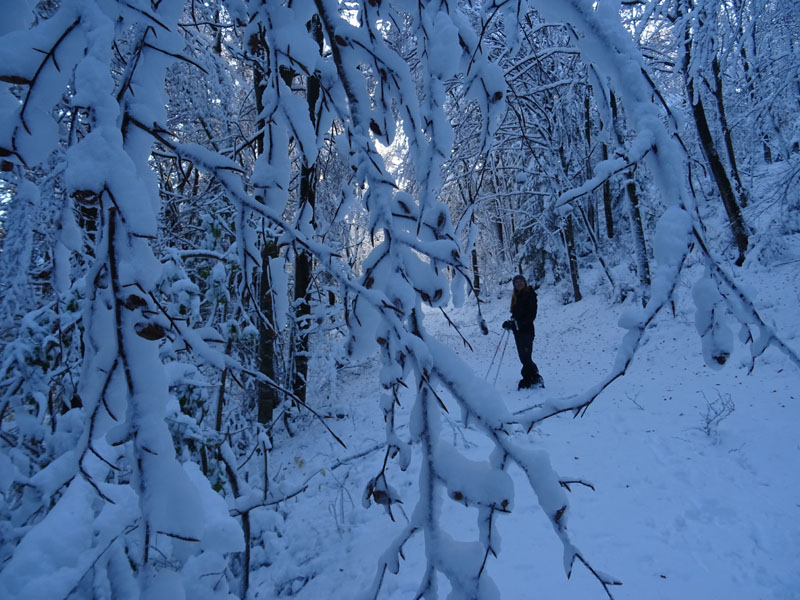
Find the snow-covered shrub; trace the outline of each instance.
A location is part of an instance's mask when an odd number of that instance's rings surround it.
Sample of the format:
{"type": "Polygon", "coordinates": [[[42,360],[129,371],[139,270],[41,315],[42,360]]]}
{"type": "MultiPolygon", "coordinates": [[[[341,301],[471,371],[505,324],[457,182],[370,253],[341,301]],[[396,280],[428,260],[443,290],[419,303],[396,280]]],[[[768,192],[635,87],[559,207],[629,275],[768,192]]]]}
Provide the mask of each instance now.
{"type": "Polygon", "coordinates": [[[717,397],[709,401],[704,395],[705,405],[701,412],[701,422],[699,429],[710,438],[717,440],[719,436],[719,427],[722,421],[729,417],[735,410],[735,405],[729,394],[724,394],[717,392],[717,397]]]}

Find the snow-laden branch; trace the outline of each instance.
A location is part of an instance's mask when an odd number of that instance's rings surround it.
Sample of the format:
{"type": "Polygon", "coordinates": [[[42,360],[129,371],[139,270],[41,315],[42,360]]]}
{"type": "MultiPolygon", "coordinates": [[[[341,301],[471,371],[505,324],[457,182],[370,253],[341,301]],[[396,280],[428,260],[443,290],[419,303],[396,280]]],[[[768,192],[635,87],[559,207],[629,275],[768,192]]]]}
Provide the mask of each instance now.
{"type": "MultiPolygon", "coordinates": [[[[221,547],[209,547],[204,514],[214,514],[210,485],[178,461],[164,415],[169,393],[163,364],[159,355],[160,325],[141,310],[148,304],[131,290],[153,290],[160,268],[148,241],[156,236],[157,191],[151,184],[149,160],[152,138],[139,130],[126,128],[131,119],[161,119],[164,108],[160,101],[167,65],[180,53],[181,39],[169,35],[180,12],[180,5],[162,5],[158,11],[122,10],[131,19],[116,22],[93,2],[64,2],[55,16],[32,31],[20,33],[22,47],[35,54],[40,41],[56,39],[29,83],[28,97],[36,97],[35,111],[19,110],[12,148],[24,163],[35,164],[40,156],[30,151],[20,130],[42,137],[36,143],[46,152],[59,144],[58,131],[48,128],[48,112],[71,84],[73,105],[86,111],[89,132],[74,140],[66,152],[65,198],[96,203],[95,246],[82,282],[83,359],[77,391],[79,404],[72,416],[77,435],[73,446],[30,478],[48,515],[25,533],[13,558],[3,568],[4,591],[13,596],[38,597],[31,589],[40,582],[50,586],[49,597],[63,586],[77,585],[92,564],[114,588],[130,581],[144,595],[164,595],[192,554],[212,559],[237,548],[235,531],[221,547]],[[115,94],[111,65],[115,26],[133,33],[127,69],[115,94]],[[60,557],[42,548],[54,534],[70,541],[70,557],[60,557]],[[117,566],[97,559],[115,550],[117,566]],[[113,522],[117,513],[127,515],[124,523],[113,522]],[[99,524],[99,537],[89,533],[99,524]],[[113,541],[124,534],[125,544],[113,541]],[[37,565],[32,575],[28,563],[37,565]]],[[[58,279],[68,279],[69,262],[63,261],[58,279]]],[[[6,51],[11,40],[4,38],[0,47],[6,51]]],[[[221,518],[231,519],[222,508],[221,518]]]]}
{"type": "Polygon", "coordinates": [[[465,372],[456,354],[427,335],[417,320],[416,334],[424,344],[424,355],[419,351],[415,357],[419,376],[430,373],[420,380],[416,402],[411,416],[411,438],[421,449],[420,497],[407,524],[379,560],[379,568],[372,589],[363,597],[376,598],[386,572],[397,573],[404,544],[419,533],[424,536],[428,554],[428,564],[416,597],[435,595],[437,571],[447,576],[452,588],[465,597],[492,598],[497,594],[495,585],[484,570],[489,556],[496,556],[500,544],[495,520],[502,514],[513,514],[515,490],[506,470],[511,464],[521,468],[564,547],[564,568],[569,577],[575,560],[582,562],[598,580],[610,596],[609,586],[619,585],[619,581],[594,569],[571,540],[567,531],[568,503],[563,490],[567,487],[555,473],[545,452],[525,450],[512,440],[507,424],[513,420],[494,389],[482,380],[465,372]],[[494,447],[488,462],[477,462],[464,457],[453,447],[438,438],[441,400],[431,386],[433,381],[442,384],[461,409],[462,421],[483,433],[494,447]],[[441,527],[438,516],[448,500],[476,510],[479,539],[475,542],[455,542],[441,527]],[[440,497],[446,491],[447,500],[440,497]]]}

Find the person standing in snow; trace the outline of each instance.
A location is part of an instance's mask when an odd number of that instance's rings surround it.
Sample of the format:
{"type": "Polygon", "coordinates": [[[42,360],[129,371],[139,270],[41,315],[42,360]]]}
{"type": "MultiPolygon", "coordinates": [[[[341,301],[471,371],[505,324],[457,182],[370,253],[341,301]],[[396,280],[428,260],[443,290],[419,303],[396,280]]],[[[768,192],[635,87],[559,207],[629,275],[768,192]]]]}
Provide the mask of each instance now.
{"type": "Polygon", "coordinates": [[[519,274],[512,279],[513,289],[510,308],[512,318],[502,324],[503,328],[513,332],[518,353],[522,366],[521,372],[522,378],[518,385],[518,389],[534,387],[545,387],[537,366],[532,359],[532,347],[535,334],[534,323],[537,314],[538,304],[536,292],[532,287],[528,286],[524,277],[519,274]]]}

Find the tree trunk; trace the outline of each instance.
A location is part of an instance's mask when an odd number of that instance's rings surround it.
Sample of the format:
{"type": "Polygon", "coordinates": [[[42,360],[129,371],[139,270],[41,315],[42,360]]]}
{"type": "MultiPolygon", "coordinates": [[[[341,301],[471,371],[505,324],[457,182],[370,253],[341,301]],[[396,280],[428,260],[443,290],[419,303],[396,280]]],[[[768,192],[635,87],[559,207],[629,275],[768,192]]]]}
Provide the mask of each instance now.
{"type": "Polygon", "coordinates": [[[477,251],[473,248],[471,252],[472,263],[473,277],[473,286],[476,298],[480,296],[480,279],[478,257],[477,251]]]}
{"type": "MultiPolygon", "coordinates": [[[[639,207],[638,195],[635,180],[635,172],[632,168],[626,174],[625,189],[629,202],[628,206],[636,260],[636,269],[639,280],[640,291],[643,305],[647,303],[649,296],[648,291],[651,283],[648,256],[643,224],[639,207]]],[[[610,102],[618,144],[623,148],[624,142],[622,134],[616,124],[619,117],[615,94],[611,93],[610,102]]]]}
{"type": "Polygon", "coordinates": [[[634,239],[634,243],[636,251],[636,264],[642,296],[642,305],[645,306],[649,298],[648,292],[651,282],[650,271],[643,225],[640,211],[637,190],[633,172],[629,172],[626,184],[626,191],[629,201],[631,225],[631,229],[634,239]]]}
{"type": "Polygon", "coordinates": [[[701,147],[712,174],[727,214],[733,237],[739,253],[736,262],[736,266],[741,266],[744,262],[749,241],[745,223],[730,180],[714,143],[701,97],[695,90],[694,80],[690,73],[692,45],[690,33],[688,27],[685,36],[685,50],[683,64],[683,70],[686,81],[687,92],[701,147]]]}
{"type": "MultiPolygon", "coordinates": [[[[294,356],[293,376],[293,393],[305,403],[307,387],[309,342],[308,333],[310,311],[312,262],[308,252],[298,250],[295,267],[295,316],[297,331],[294,356]]],[[[316,186],[317,168],[316,164],[309,165],[304,158],[301,171],[298,205],[298,219],[304,218],[305,211],[310,211],[310,222],[313,223],[316,198],[316,186]]],[[[311,75],[307,78],[306,91],[306,101],[312,125],[317,125],[316,108],[320,93],[320,83],[318,77],[311,75]]],[[[308,24],[309,30],[322,52],[322,31],[319,19],[316,15],[308,24]]]]}
{"type": "MultiPolygon", "coordinates": [[[[739,34],[741,42],[740,55],[742,59],[742,65],[749,96],[753,105],[757,100],[757,95],[755,91],[755,86],[751,63],[748,53],[745,41],[745,34],[743,29],[740,25],[739,34]]],[[[762,146],[764,161],[768,164],[772,163],[772,153],[769,144],[768,136],[762,132],[762,146]]],[[[755,24],[753,27],[753,36],[755,36],[755,24]]],[[[755,50],[755,38],[753,42],[755,50]]]]}
{"type": "MultiPolygon", "coordinates": [[[[306,384],[308,372],[308,357],[309,347],[308,334],[310,307],[311,260],[307,252],[301,251],[297,253],[295,264],[295,320],[297,333],[294,346],[293,385],[293,392],[303,403],[306,399],[306,384]]],[[[303,167],[303,180],[310,176],[304,175],[307,170],[315,174],[315,169],[303,167]]]]}
{"type": "MultiPolygon", "coordinates": [[[[273,313],[273,304],[270,289],[269,273],[268,269],[270,260],[278,256],[278,247],[274,240],[266,237],[263,241],[261,256],[261,274],[258,299],[259,309],[262,316],[259,320],[259,332],[258,355],[259,370],[272,380],[276,382],[275,355],[275,342],[277,335],[272,321],[273,313]]],[[[274,388],[260,382],[257,385],[257,422],[264,424],[271,422],[275,408],[280,401],[277,392],[274,388]]],[[[253,73],[256,105],[259,117],[263,110],[262,94],[264,90],[263,75],[259,69],[255,68],[253,73]]],[[[264,121],[259,118],[258,127],[260,132],[256,140],[257,151],[260,156],[264,151],[264,121]]]]}
{"type": "Polygon", "coordinates": [[[568,261],[572,284],[574,301],[579,302],[582,298],[579,282],[578,266],[577,255],[575,245],[573,220],[570,214],[566,220],[564,234],[568,257],[568,261]]]}
{"type": "MultiPolygon", "coordinates": [[[[277,335],[272,321],[273,305],[270,289],[269,272],[268,268],[270,260],[278,256],[278,247],[274,240],[270,239],[264,241],[261,255],[262,267],[259,295],[259,307],[262,317],[259,321],[259,370],[275,381],[275,342],[277,335]]],[[[258,394],[258,422],[264,424],[271,422],[275,408],[279,402],[278,394],[275,388],[259,382],[257,386],[258,394]]]]}
{"type": "Polygon", "coordinates": [[[583,222],[594,253],[613,289],[616,287],[616,283],[602,254],[598,243],[596,233],[584,209],[579,204],[578,210],[583,222]]]}
{"type": "Polygon", "coordinates": [[[722,131],[729,164],[732,177],[735,184],[735,191],[738,198],[740,207],[743,208],[747,206],[748,200],[740,175],[734,149],[732,132],[728,124],[725,109],[724,98],[723,81],[721,75],[719,62],[716,56],[712,59],[712,69],[715,80],[715,88],[714,93],[717,106],[720,127],[722,131]]]}
{"type": "MultiPolygon", "coordinates": [[[[587,151],[585,159],[585,180],[589,180],[593,175],[593,170],[591,158],[592,156],[591,123],[591,115],[590,92],[588,88],[584,100],[584,132],[587,151]]],[[[594,198],[594,192],[587,197],[589,198],[584,216],[588,221],[594,233],[597,227],[596,212],[594,198]]]]}
{"type": "MultiPolygon", "coordinates": [[[[608,239],[613,239],[614,235],[614,222],[612,208],[612,198],[610,180],[608,178],[603,184],[603,202],[606,230],[608,239]]],[[[603,160],[608,160],[608,146],[603,143],[603,160]]]]}
{"type": "Polygon", "coordinates": [[[502,217],[498,214],[496,225],[497,234],[500,250],[501,255],[500,257],[502,262],[505,263],[508,259],[508,253],[506,252],[506,248],[503,225],[502,222],[502,217]]]}
{"type": "MultiPolygon", "coordinates": [[[[744,261],[749,241],[746,229],[739,205],[736,200],[732,185],[714,145],[702,102],[699,96],[692,106],[692,111],[703,152],[708,163],[728,217],[733,237],[739,252],[736,262],[736,266],[741,266],[744,261]]],[[[687,85],[690,95],[694,94],[691,85],[687,85]]]]}

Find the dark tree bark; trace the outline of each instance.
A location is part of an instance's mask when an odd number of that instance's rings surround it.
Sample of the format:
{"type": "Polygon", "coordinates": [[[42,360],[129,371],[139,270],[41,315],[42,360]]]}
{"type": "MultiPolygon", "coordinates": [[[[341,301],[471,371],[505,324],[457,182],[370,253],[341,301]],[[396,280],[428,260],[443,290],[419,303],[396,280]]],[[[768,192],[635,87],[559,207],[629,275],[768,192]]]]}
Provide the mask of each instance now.
{"type": "MultiPolygon", "coordinates": [[[[585,228],[593,252],[613,289],[617,286],[605,260],[598,241],[599,233],[599,220],[595,206],[594,198],[590,198],[586,209],[581,203],[577,204],[578,213],[585,228]]],[[[592,149],[590,97],[588,91],[584,103],[585,127],[584,133],[587,147],[585,172],[585,179],[589,180],[594,176],[591,159],[592,149]]],[[[607,179],[603,187],[603,205],[609,238],[613,238],[613,219],[611,215],[610,187],[607,179]]],[[[602,144],[603,160],[607,159],[607,146],[602,144]]]]}
{"type": "Polygon", "coordinates": [[[473,285],[476,297],[480,297],[480,279],[478,257],[476,249],[473,248],[471,254],[472,261],[473,279],[473,285]]]}
{"type": "MultiPolygon", "coordinates": [[[[591,158],[592,154],[592,138],[591,133],[592,129],[590,93],[588,88],[584,100],[584,134],[587,148],[585,160],[585,180],[590,179],[593,175],[593,170],[591,158]]],[[[584,217],[588,220],[594,233],[596,232],[597,224],[596,210],[594,198],[594,194],[590,194],[584,217]]]]}
{"type": "MultiPolygon", "coordinates": [[[[278,257],[278,249],[274,239],[266,238],[262,241],[261,262],[261,274],[258,304],[261,315],[259,322],[259,333],[258,354],[259,370],[271,379],[276,382],[275,355],[275,341],[277,337],[273,321],[273,303],[270,291],[271,287],[268,268],[270,259],[278,257]]],[[[257,402],[258,406],[257,419],[259,423],[266,424],[272,421],[275,407],[279,404],[278,392],[273,388],[259,381],[257,385],[257,402]]],[[[253,74],[255,92],[256,106],[259,116],[263,110],[262,96],[264,89],[262,72],[256,67],[253,74]]],[[[259,134],[256,140],[257,151],[260,156],[264,151],[264,122],[261,118],[258,122],[259,134]]]]}
{"type": "MultiPolygon", "coordinates": [[[[302,251],[297,253],[295,264],[295,320],[297,333],[294,346],[293,385],[293,393],[304,403],[306,399],[306,384],[308,372],[308,355],[309,349],[308,330],[310,310],[310,291],[312,264],[309,255],[302,251]]],[[[301,179],[306,180],[314,176],[317,170],[303,166],[301,179]],[[310,170],[310,174],[305,173],[310,170]]],[[[313,207],[313,191],[305,190],[306,200],[313,207]]],[[[303,184],[301,180],[301,189],[303,184]]]]}
{"type": "MultiPolygon", "coordinates": [[[[603,204],[606,228],[606,232],[608,239],[613,239],[614,235],[614,221],[612,209],[612,197],[610,181],[607,178],[603,185],[603,204]]],[[[603,160],[608,160],[608,146],[603,143],[603,160]]]]}
{"type": "MultiPolygon", "coordinates": [[[[699,97],[692,104],[692,112],[695,122],[701,146],[727,214],[733,237],[739,253],[736,262],[736,266],[741,266],[745,259],[749,241],[746,226],[730,180],[720,157],[715,147],[702,101],[699,97]]],[[[687,82],[687,86],[690,96],[693,95],[693,85],[687,82]]]]}
{"type": "Polygon", "coordinates": [[[572,215],[569,215],[566,220],[564,232],[564,237],[567,250],[570,273],[572,285],[574,302],[579,302],[582,298],[579,281],[577,254],[575,246],[574,229],[572,215]]]}
{"type": "Polygon", "coordinates": [[[503,230],[502,219],[498,216],[498,220],[496,222],[496,227],[501,256],[502,261],[505,262],[508,260],[503,230]]]}
{"type": "Polygon", "coordinates": [[[647,251],[636,185],[632,170],[628,175],[627,181],[625,186],[629,201],[632,234],[633,233],[637,261],[636,264],[642,296],[642,302],[643,306],[647,303],[649,290],[651,281],[647,251]]]}
{"type": "Polygon", "coordinates": [[[735,186],[735,191],[739,201],[739,205],[743,208],[747,207],[748,201],[747,195],[740,176],[734,148],[732,131],[728,124],[725,108],[723,82],[717,57],[716,55],[712,61],[712,69],[715,80],[714,96],[715,96],[720,127],[723,134],[724,142],[731,173],[735,186]]]}
{"type": "MultiPolygon", "coordinates": [[[[299,251],[296,258],[295,271],[295,315],[297,330],[297,336],[295,344],[293,374],[293,393],[305,403],[307,386],[309,341],[308,332],[310,311],[312,263],[311,258],[307,252],[299,251]]],[[[316,201],[317,163],[309,164],[304,160],[301,169],[298,215],[305,211],[310,211],[312,223],[316,201]]],[[[311,123],[317,125],[316,108],[320,93],[320,83],[317,76],[312,75],[307,78],[306,89],[306,97],[311,123]]],[[[323,36],[319,19],[316,15],[308,24],[309,30],[322,51],[323,36]]]]}
{"type": "MultiPolygon", "coordinates": [[[[259,307],[262,317],[259,321],[259,370],[275,381],[275,342],[277,335],[272,321],[273,305],[268,266],[270,260],[278,256],[278,247],[274,240],[269,239],[264,241],[261,255],[262,267],[259,296],[259,307]]],[[[258,394],[258,412],[257,419],[259,423],[265,424],[272,421],[274,410],[280,401],[276,389],[259,381],[257,388],[258,394]]]]}
{"type": "MultiPolygon", "coordinates": [[[[684,34],[684,46],[683,71],[686,82],[686,88],[701,147],[727,214],[733,237],[739,253],[735,265],[740,266],[744,263],[749,242],[747,230],[731,181],[715,145],[708,122],[705,109],[699,93],[695,88],[695,83],[690,71],[692,51],[692,39],[688,26],[684,34]]],[[[702,19],[698,26],[702,28],[702,19]]]]}

